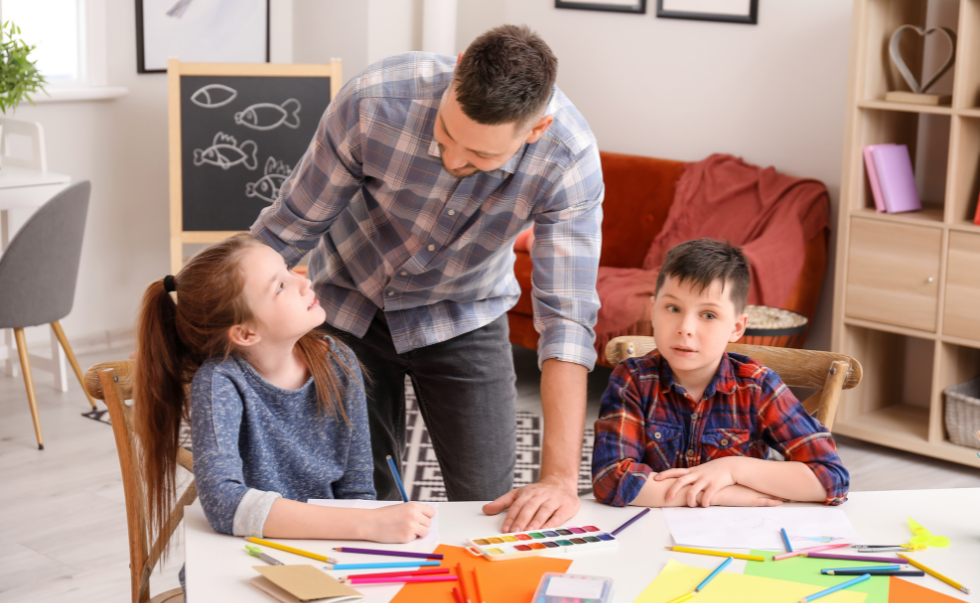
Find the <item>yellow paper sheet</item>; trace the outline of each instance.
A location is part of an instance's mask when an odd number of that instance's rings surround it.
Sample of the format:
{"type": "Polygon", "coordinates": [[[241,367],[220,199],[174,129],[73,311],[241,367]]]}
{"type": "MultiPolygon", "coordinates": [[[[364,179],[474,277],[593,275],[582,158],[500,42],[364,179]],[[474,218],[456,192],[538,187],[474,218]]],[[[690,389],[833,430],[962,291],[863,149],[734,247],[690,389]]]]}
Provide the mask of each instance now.
{"type": "MultiPolygon", "coordinates": [[[[799,601],[806,596],[821,591],[823,587],[761,577],[724,572],[719,573],[694,599],[697,603],[791,603],[799,601]]],[[[658,576],[640,595],[633,603],[666,603],[692,590],[710,574],[712,570],[688,566],[671,559],[658,576]]],[[[867,594],[850,592],[845,589],[819,599],[823,603],[863,603],[867,594]]]]}

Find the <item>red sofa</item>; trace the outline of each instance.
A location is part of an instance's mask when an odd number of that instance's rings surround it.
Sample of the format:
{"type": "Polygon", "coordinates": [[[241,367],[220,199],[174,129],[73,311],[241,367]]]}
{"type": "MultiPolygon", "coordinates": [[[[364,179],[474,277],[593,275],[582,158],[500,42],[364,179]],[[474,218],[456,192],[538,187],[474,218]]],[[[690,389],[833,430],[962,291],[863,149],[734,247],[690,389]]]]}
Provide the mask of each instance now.
{"type": "MultiPolygon", "coordinates": [[[[651,243],[663,226],[674,197],[675,186],[685,167],[684,162],[608,152],[600,152],[605,185],[603,236],[600,266],[640,268],[651,243]]],[[[803,315],[812,320],[818,301],[827,262],[827,232],[825,228],[805,244],[805,260],[803,268],[785,308],[803,315]]],[[[508,313],[511,343],[536,350],[539,336],[533,325],[533,313],[530,293],[532,264],[529,252],[516,247],[515,274],[522,290],[518,304],[508,313]]],[[[651,323],[647,319],[636,324],[635,334],[652,335],[651,323]]],[[[605,359],[604,351],[599,350],[599,364],[611,366],[605,359]]]]}

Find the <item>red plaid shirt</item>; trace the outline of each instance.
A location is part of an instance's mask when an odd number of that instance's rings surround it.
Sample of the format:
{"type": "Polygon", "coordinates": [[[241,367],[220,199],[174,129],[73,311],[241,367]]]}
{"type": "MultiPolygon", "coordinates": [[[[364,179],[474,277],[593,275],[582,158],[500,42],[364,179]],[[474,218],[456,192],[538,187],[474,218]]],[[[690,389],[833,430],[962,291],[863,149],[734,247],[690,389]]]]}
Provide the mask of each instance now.
{"type": "Polygon", "coordinates": [[[643,357],[627,359],[615,369],[602,399],[593,455],[593,480],[595,496],[599,501],[616,506],[627,506],[639,493],[651,473],[695,466],[723,456],[745,456],[766,459],[771,447],[783,454],[787,460],[807,463],[827,491],[826,505],[838,505],[845,501],[849,485],[849,475],[836,452],[835,442],[827,429],[808,414],[776,373],[744,355],[727,353],[699,402],[695,403],[680,384],[674,381],[670,366],[656,350],[643,357]]]}

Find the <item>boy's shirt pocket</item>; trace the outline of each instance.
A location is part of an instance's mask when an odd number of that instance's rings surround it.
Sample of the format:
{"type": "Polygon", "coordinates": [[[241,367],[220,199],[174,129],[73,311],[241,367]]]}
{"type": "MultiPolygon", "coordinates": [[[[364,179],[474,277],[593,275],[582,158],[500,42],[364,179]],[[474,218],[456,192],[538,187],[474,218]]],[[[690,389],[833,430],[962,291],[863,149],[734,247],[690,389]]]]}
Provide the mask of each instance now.
{"type": "Polygon", "coordinates": [[[648,421],[646,430],[647,440],[644,462],[656,472],[664,471],[674,467],[674,462],[683,444],[683,429],[679,425],[671,423],[662,423],[654,421],[648,421]]]}
{"type": "Polygon", "coordinates": [[[702,455],[705,461],[727,456],[758,456],[753,450],[753,443],[750,431],[746,429],[732,428],[705,429],[701,440],[702,446],[702,455]]]}

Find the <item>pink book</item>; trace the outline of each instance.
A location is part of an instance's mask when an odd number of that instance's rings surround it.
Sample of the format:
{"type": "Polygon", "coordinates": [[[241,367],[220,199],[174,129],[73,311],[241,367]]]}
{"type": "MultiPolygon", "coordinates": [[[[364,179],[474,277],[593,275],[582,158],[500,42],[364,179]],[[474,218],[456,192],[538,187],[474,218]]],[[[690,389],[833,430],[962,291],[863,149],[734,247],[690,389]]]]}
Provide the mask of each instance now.
{"type": "Polygon", "coordinates": [[[889,145],[877,148],[872,151],[873,156],[883,200],[887,213],[894,213],[921,210],[921,201],[918,194],[907,145],[889,145]]]}
{"type": "Polygon", "coordinates": [[[872,153],[874,149],[886,146],[894,146],[894,142],[882,144],[865,146],[863,150],[865,164],[875,205],[877,212],[881,213],[886,211],[880,187],[877,171],[872,153]]]}

